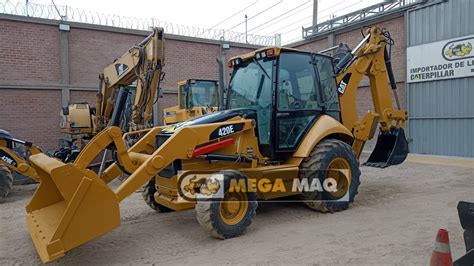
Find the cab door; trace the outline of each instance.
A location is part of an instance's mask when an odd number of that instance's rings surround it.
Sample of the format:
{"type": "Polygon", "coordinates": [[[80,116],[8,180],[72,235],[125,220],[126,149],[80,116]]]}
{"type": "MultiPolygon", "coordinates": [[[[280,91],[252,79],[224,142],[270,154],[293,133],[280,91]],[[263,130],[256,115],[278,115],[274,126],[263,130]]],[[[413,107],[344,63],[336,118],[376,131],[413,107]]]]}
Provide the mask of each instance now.
{"type": "MultiPolygon", "coordinates": [[[[318,69],[318,64],[323,67],[323,61],[328,59],[331,64],[331,58],[315,54],[296,52],[282,52],[279,59],[277,75],[274,132],[274,159],[283,159],[294,152],[303,138],[321,114],[325,113],[326,109],[325,96],[327,92],[332,93],[336,93],[335,82],[334,76],[325,76],[327,84],[335,84],[323,90],[321,87],[320,77],[318,69]]],[[[332,71],[332,67],[328,67],[329,71],[332,71]]],[[[339,109],[333,106],[330,109],[339,109]]]]}

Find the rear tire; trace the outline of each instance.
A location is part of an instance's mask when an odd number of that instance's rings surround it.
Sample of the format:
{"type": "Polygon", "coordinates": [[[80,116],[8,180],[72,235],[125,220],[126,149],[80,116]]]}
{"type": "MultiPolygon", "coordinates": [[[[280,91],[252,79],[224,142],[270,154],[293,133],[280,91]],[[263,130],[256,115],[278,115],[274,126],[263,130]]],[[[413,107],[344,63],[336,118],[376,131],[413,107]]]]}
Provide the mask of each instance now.
{"type": "Polygon", "coordinates": [[[198,221],[202,228],[215,238],[226,239],[236,237],[243,234],[246,229],[251,224],[252,220],[256,213],[256,209],[258,205],[257,200],[257,194],[254,192],[229,192],[231,179],[236,181],[247,178],[237,171],[227,170],[229,171],[220,171],[224,176],[224,199],[215,198],[208,200],[197,200],[195,208],[197,221],[198,221]]]}
{"type": "Polygon", "coordinates": [[[13,183],[13,178],[12,174],[9,169],[5,166],[1,164],[0,165],[0,199],[2,199],[6,197],[9,193],[12,187],[13,183]]]}
{"type": "Polygon", "coordinates": [[[348,191],[349,194],[346,200],[335,201],[342,196],[340,195],[336,196],[330,192],[325,191],[321,192],[309,192],[303,193],[300,197],[306,206],[313,210],[321,212],[335,212],[344,210],[348,208],[350,203],[354,202],[354,199],[358,192],[358,188],[360,184],[360,175],[359,162],[351,146],[344,142],[336,139],[328,139],[322,141],[315,146],[308,157],[304,159],[300,168],[299,178],[306,178],[310,184],[316,178],[320,180],[321,184],[330,175],[331,171],[320,171],[330,169],[347,169],[350,177],[350,184],[340,182],[342,186],[340,190],[343,196],[348,191]],[[342,165],[347,167],[333,167],[338,165],[342,165]]]}
{"type": "Polygon", "coordinates": [[[155,178],[152,178],[143,188],[142,192],[142,196],[147,205],[151,207],[154,210],[158,212],[170,212],[174,211],[174,210],[160,204],[156,202],[154,195],[156,193],[155,178]]]}

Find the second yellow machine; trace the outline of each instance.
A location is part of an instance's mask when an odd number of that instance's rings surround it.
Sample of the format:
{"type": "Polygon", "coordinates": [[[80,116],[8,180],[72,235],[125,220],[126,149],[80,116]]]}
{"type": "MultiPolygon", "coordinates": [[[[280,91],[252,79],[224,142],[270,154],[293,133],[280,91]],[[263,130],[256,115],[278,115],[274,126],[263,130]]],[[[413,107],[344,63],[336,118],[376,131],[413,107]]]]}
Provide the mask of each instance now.
{"type": "Polygon", "coordinates": [[[163,120],[165,125],[169,125],[173,124],[211,113],[215,112],[219,109],[218,100],[219,95],[218,90],[218,82],[214,80],[189,79],[178,82],[178,105],[164,109],[164,113],[163,120]]]}
{"type": "Polygon", "coordinates": [[[320,54],[275,47],[265,48],[231,59],[230,64],[233,70],[226,101],[226,110],[170,126],[154,127],[128,150],[125,145],[119,123],[126,91],[123,87],[118,94],[110,125],[95,136],[84,148],[73,164],[66,164],[40,153],[31,156],[30,161],[40,177],[40,184],[26,208],[26,219],[32,239],[42,260],[48,262],[64,256],[65,252],[108,232],[120,225],[119,203],[145,184],[144,197],[153,208],[160,211],[181,210],[195,208],[198,221],[206,231],[217,238],[231,238],[243,233],[254,217],[258,199],[263,200],[297,194],[309,208],[323,212],[344,210],[354,201],[360,182],[359,157],[365,142],[374,136],[378,125],[380,130],[376,146],[367,163],[372,166],[385,167],[402,163],[407,156],[408,148],[403,129],[408,112],[393,106],[389,82],[396,89],[391,68],[388,45],[393,43],[389,33],[378,28],[372,28],[357,47],[349,53],[334,68],[332,58],[320,54]],[[368,112],[362,120],[357,118],[356,103],[357,86],[364,75],[369,77],[375,112],[368,112]],[[201,182],[194,177],[183,188],[192,194],[211,195],[209,200],[182,201],[183,173],[202,170],[222,176],[222,182],[217,184],[211,175],[201,182]],[[324,182],[329,179],[337,182],[337,189],[326,191],[295,191],[292,187],[296,180],[319,181],[324,182]],[[91,161],[105,149],[113,149],[115,163],[99,175],[87,169],[91,161]],[[245,184],[279,181],[284,185],[273,191],[246,189],[245,184]],[[114,191],[107,184],[119,176],[123,172],[131,175],[114,191]],[[223,193],[217,197],[212,194],[220,188],[223,193]],[[230,184],[244,184],[238,190],[230,184]]]}

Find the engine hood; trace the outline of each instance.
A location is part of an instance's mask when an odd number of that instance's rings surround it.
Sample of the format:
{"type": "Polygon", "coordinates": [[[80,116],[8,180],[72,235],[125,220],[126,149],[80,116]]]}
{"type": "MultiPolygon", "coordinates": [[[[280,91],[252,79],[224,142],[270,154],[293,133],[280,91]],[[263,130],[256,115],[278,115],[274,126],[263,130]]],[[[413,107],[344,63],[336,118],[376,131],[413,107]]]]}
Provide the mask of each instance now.
{"type": "Polygon", "coordinates": [[[165,128],[160,134],[172,134],[178,129],[183,127],[196,125],[209,124],[223,122],[235,117],[240,116],[244,118],[255,118],[256,114],[256,110],[245,108],[241,108],[237,109],[227,110],[220,111],[192,119],[175,124],[165,128]]]}

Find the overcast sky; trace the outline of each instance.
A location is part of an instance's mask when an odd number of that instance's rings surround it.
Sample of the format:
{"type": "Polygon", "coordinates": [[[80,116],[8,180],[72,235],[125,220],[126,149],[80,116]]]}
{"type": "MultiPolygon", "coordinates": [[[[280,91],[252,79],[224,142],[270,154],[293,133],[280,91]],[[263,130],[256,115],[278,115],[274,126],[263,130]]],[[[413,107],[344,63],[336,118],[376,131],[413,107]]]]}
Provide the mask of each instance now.
{"type": "MultiPolygon", "coordinates": [[[[301,27],[311,25],[312,21],[313,0],[126,0],[53,0],[58,5],[65,5],[82,9],[125,16],[149,18],[153,17],[163,21],[206,28],[212,28],[230,30],[240,32],[245,32],[244,15],[248,16],[248,34],[268,35],[281,34],[283,44],[301,39],[301,27]]],[[[331,15],[342,15],[382,1],[380,0],[319,0],[318,23],[328,20],[331,15]]],[[[51,0],[28,0],[34,3],[51,4],[51,0]]],[[[6,0],[11,2],[25,0],[6,0]]]]}

